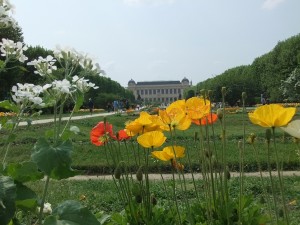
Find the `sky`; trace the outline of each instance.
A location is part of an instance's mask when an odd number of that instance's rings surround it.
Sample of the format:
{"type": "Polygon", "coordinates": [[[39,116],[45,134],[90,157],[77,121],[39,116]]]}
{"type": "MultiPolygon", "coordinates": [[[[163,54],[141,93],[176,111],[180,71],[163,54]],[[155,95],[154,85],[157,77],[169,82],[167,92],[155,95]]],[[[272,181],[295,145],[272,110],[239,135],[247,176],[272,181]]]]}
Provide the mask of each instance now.
{"type": "Polygon", "coordinates": [[[88,54],[100,65],[108,77],[126,87],[130,79],[137,81],[157,81],[182,80],[185,76],[194,84],[216,76],[231,68],[252,63],[254,59],[272,50],[278,42],[300,33],[300,0],[295,0],[9,0],[15,7],[14,17],[22,29],[25,43],[30,46],[40,46],[53,51],[57,46],[70,47],[88,54]]]}

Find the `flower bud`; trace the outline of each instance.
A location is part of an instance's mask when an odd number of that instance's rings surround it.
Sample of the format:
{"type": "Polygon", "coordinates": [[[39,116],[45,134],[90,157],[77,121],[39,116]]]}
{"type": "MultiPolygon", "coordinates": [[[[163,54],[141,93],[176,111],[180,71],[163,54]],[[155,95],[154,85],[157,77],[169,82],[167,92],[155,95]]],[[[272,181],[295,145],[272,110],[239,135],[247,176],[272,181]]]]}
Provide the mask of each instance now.
{"type": "Polygon", "coordinates": [[[219,108],[218,110],[217,108],[217,113],[218,119],[222,120],[223,116],[223,109],[219,108]]]}
{"type": "Polygon", "coordinates": [[[222,87],[221,92],[223,97],[224,96],[226,95],[226,87],[222,87]]]}
{"type": "Polygon", "coordinates": [[[253,144],[255,140],[256,136],[254,133],[251,133],[249,137],[247,138],[247,142],[250,142],[248,143],[253,144]]]}
{"type": "Polygon", "coordinates": [[[135,196],[135,199],[137,203],[142,203],[142,196],[139,194],[135,196]]]}
{"type": "Polygon", "coordinates": [[[212,90],[208,90],[208,99],[211,99],[213,92],[212,90]]]}
{"type": "Polygon", "coordinates": [[[144,167],[140,166],[136,174],[136,177],[138,181],[142,181],[143,179],[143,168],[144,167]]]}
{"type": "Polygon", "coordinates": [[[242,92],[242,97],[243,101],[245,101],[247,97],[247,96],[246,92],[242,92]]]}
{"type": "Polygon", "coordinates": [[[157,204],[157,200],[154,195],[155,194],[151,194],[151,202],[154,206],[155,205],[157,204]]]}
{"type": "Polygon", "coordinates": [[[266,129],[266,138],[268,143],[270,143],[271,137],[272,136],[271,129],[266,129]]]}
{"type": "Polygon", "coordinates": [[[198,138],[198,132],[194,132],[194,140],[195,142],[198,138]]]}
{"type": "Polygon", "coordinates": [[[226,168],[225,175],[227,180],[229,180],[231,177],[230,171],[227,169],[226,168]]]}
{"type": "Polygon", "coordinates": [[[120,179],[122,174],[122,171],[120,165],[118,165],[114,172],[114,176],[116,179],[120,179]]]}

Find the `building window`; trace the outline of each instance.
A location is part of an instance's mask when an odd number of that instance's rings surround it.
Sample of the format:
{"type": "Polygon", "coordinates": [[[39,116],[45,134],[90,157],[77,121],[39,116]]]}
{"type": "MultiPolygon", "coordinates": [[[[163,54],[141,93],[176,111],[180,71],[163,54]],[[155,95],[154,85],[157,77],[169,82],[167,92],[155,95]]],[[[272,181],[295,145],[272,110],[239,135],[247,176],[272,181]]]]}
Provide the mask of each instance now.
{"type": "Polygon", "coordinates": [[[153,90],[153,94],[155,95],[156,94],[156,90],[154,88],[153,90]]]}
{"type": "Polygon", "coordinates": [[[160,98],[158,98],[158,102],[160,102],[160,98]]]}
{"type": "Polygon", "coordinates": [[[149,98],[150,103],[152,100],[152,98],[149,98]]]}
{"type": "Polygon", "coordinates": [[[148,95],[148,90],[146,88],[145,93],[145,95],[148,95]]]}
{"type": "Polygon", "coordinates": [[[177,89],[174,89],[174,94],[176,94],[177,89]]]}
{"type": "Polygon", "coordinates": [[[140,93],[138,89],[136,92],[137,92],[137,95],[141,94],[140,93]]]}
{"type": "Polygon", "coordinates": [[[164,94],[164,89],[161,89],[161,94],[164,94]]]}
{"type": "Polygon", "coordinates": [[[169,98],[166,98],[166,102],[170,101],[169,100],[169,98]]]}
{"type": "Polygon", "coordinates": [[[172,90],[174,89],[170,89],[170,94],[172,94],[172,90]]]}
{"type": "Polygon", "coordinates": [[[176,99],[178,98],[174,97],[174,101],[178,100],[176,99]]]}
{"type": "Polygon", "coordinates": [[[141,95],[144,95],[144,90],[141,90],[141,95]]]}
{"type": "Polygon", "coordinates": [[[170,96],[170,102],[174,101],[173,100],[172,96],[171,98],[170,96]]]}
{"type": "Polygon", "coordinates": [[[164,102],[164,98],[162,98],[162,102],[164,102]]]}
{"type": "Polygon", "coordinates": [[[157,89],[157,93],[159,94],[160,93],[160,89],[157,89]]]}
{"type": "Polygon", "coordinates": [[[168,89],[166,89],[166,94],[168,94],[168,89]]]}
{"type": "Polygon", "coordinates": [[[178,93],[181,94],[181,89],[178,89],[178,93]]]}
{"type": "Polygon", "coordinates": [[[152,94],[152,90],[150,88],[149,93],[150,96],[152,94]]]}

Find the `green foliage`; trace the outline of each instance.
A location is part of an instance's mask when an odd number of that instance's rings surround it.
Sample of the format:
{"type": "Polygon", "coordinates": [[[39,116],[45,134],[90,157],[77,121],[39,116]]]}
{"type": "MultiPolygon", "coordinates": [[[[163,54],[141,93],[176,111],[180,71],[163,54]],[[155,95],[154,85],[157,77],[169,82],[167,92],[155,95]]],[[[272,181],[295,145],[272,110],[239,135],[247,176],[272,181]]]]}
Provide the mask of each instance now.
{"type": "Polygon", "coordinates": [[[13,27],[14,26],[8,26],[3,28],[1,28],[0,36],[0,40],[1,42],[3,38],[13,40],[15,42],[23,42],[24,40],[23,33],[21,27],[17,26],[13,27]]]}
{"type": "Polygon", "coordinates": [[[241,99],[241,93],[246,92],[248,97],[246,103],[250,105],[261,103],[254,99],[258,97],[265,92],[272,102],[278,102],[282,101],[284,97],[279,90],[282,80],[286,80],[295,69],[299,66],[300,48],[300,34],[299,34],[284,41],[278,43],[273,50],[266,54],[255,59],[251,65],[240,66],[230,69],[215,77],[206,80],[197,84],[196,87],[198,90],[203,89],[211,90],[214,92],[213,101],[221,101],[221,96],[220,91],[223,86],[228,87],[229,89],[226,96],[226,101],[233,106],[241,99]]]}
{"type": "Polygon", "coordinates": [[[32,154],[32,160],[37,164],[38,168],[44,172],[44,173],[52,178],[57,179],[62,179],[66,178],[71,177],[78,173],[71,169],[71,164],[72,160],[71,159],[72,143],[68,140],[53,146],[44,138],[40,138],[34,147],[34,150],[32,154]]]}
{"type": "Polygon", "coordinates": [[[14,215],[16,209],[15,208],[16,188],[12,178],[5,176],[0,175],[0,224],[2,225],[6,225],[11,219],[14,215]]]}
{"type": "Polygon", "coordinates": [[[83,225],[81,224],[88,225],[100,225],[100,223],[96,218],[87,208],[83,206],[78,202],[69,200],[70,201],[66,201],[53,210],[53,211],[52,215],[47,217],[45,220],[44,225],[51,225],[55,224],[60,225],[83,225]]]}

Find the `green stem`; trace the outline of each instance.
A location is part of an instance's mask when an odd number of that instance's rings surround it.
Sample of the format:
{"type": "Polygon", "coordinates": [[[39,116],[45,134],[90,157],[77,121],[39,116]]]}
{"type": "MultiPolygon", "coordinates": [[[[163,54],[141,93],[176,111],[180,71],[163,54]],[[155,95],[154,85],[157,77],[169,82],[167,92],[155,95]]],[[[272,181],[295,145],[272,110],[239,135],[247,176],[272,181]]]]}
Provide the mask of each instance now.
{"type": "Polygon", "coordinates": [[[46,176],[46,180],[43,193],[41,201],[40,212],[39,210],[38,221],[39,221],[38,224],[41,225],[42,225],[42,220],[44,205],[47,192],[49,184],[50,178],[49,176],[46,176]]]}
{"type": "Polygon", "coordinates": [[[276,163],[277,170],[279,181],[280,189],[283,205],[284,215],[287,225],[291,224],[289,222],[288,210],[287,210],[285,197],[284,190],[284,186],[282,178],[281,169],[279,165],[279,161],[278,152],[276,147],[275,134],[275,127],[272,127],[273,141],[274,149],[275,147],[276,163]]]}

